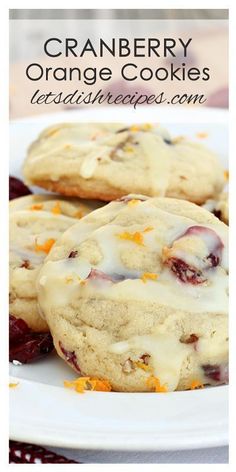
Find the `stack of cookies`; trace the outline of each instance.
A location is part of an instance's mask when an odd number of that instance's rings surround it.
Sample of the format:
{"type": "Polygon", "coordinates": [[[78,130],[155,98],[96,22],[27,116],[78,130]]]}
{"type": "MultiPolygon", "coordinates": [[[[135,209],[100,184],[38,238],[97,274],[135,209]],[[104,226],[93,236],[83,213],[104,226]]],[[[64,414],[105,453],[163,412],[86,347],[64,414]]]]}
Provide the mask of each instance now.
{"type": "Polygon", "coordinates": [[[38,139],[30,146],[23,170],[26,184],[37,186],[57,194],[31,195],[13,200],[10,205],[10,311],[12,315],[25,321],[32,330],[40,332],[50,330],[57,352],[79,375],[106,381],[112,390],[134,392],[183,390],[227,383],[228,329],[227,323],[228,301],[228,267],[227,263],[228,227],[227,198],[222,193],[225,182],[223,170],[216,155],[202,145],[194,143],[184,138],[172,138],[167,131],[156,125],[144,124],[130,126],[118,123],[71,123],[52,126],[41,133],[38,139]]]}

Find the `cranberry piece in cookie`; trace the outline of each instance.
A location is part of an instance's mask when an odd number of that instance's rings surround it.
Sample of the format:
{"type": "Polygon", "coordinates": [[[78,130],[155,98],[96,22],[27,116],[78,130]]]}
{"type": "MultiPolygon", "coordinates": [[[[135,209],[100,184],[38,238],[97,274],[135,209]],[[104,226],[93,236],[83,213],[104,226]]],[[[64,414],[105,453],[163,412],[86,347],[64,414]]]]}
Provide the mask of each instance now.
{"type": "Polygon", "coordinates": [[[205,364],[207,365],[202,365],[202,368],[204,372],[205,377],[212,381],[219,383],[228,383],[228,364],[215,365],[205,364]]]}
{"type": "Polygon", "coordinates": [[[199,337],[195,334],[190,334],[189,336],[185,337],[180,341],[186,344],[194,344],[198,342],[199,337]]]}
{"type": "Polygon", "coordinates": [[[68,258],[76,258],[78,254],[78,251],[74,250],[70,252],[68,258]]]}
{"type": "Polygon", "coordinates": [[[208,278],[207,272],[210,268],[217,267],[220,262],[224,245],[220,238],[215,231],[209,228],[201,226],[192,226],[173,242],[172,246],[163,248],[162,256],[164,264],[167,265],[180,281],[194,285],[200,284],[206,282],[208,278]]]}
{"type": "Polygon", "coordinates": [[[224,246],[222,241],[215,231],[209,228],[204,227],[200,226],[194,226],[189,228],[183,236],[193,235],[202,238],[209,252],[207,257],[207,261],[206,265],[209,265],[209,267],[216,267],[220,262],[222,251],[224,246]]]}
{"type": "Polygon", "coordinates": [[[115,283],[125,280],[125,276],[120,274],[112,273],[114,274],[107,274],[102,271],[95,269],[91,269],[91,271],[88,277],[88,279],[93,280],[102,280],[109,281],[115,283]]]}
{"type": "Polygon", "coordinates": [[[81,372],[80,368],[78,364],[76,355],[74,351],[70,351],[64,348],[60,340],[59,342],[59,346],[67,362],[73,366],[79,373],[81,372]]]}
{"type": "Polygon", "coordinates": [[[179,258],[171,257],[166,261],[166,265],[168,265],[173,273],[178,277],[178,279],[185,283],[190,283],[193,285],[197,285],[202,283],[206,281],[206,279],[203,275],[201,271],[196,269],[195,267],[191,266],[179,258]]]}

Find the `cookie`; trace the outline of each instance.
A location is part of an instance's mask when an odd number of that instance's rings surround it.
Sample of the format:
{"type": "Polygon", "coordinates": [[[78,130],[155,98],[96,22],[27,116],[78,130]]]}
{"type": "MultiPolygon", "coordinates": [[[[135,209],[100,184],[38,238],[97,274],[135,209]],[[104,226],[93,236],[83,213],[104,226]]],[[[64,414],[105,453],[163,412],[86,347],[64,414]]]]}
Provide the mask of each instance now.
{"type": "Polygon", "coordinates": [[[14,199],[10,201],[9,206],[10,212],[12,212],[21,210],[42,211],[50,212],[55,215],[62,215],[67,216],[71,218],[79,219],[96,209],[103,206],[102,202],[94,200],[93,201],[85,200],[81,200],[77,198],[65,198],[59,195],[53,194],[35,194],[14,199]]]}
{"type": "Polygon", "coordinates": [[[109,201],[119,198],[128,193],[134,193],[152,196],[165,196],[184,199],[200,204],[211,198],[222,190],[224,183],[223,171],[215,155],[202,145],[183,139],[172,140],[168,132],[156,125],[143,124],[131,126],[123,125],[70,123],[58,125],[43,132],[30,148],[23,169],[24,175],[27,183],[39,186],[65,195],[109,201]]]}
{"type": "Polygon", "coordinates": [[[218,197],[216,200],[209,200],[205,203],[204,208],[208,209],[210,211],[222,221],[228,225],[229,223],[229,211],[228,196],[228,192],[222,192],[218,197]]]}
{"type": "Polygon", "coordinates": [[[132,195],[113,202],[86,216],[64,233],[54,246],[46,259],[37,279],[38,297],[40,307],[49,325],[57,352],[78,374],[108,380],[115,391],[139,392],[152,391],[157,385],[160,391],[184,390],[205,384],[217,384],[226,382],[227,372],[228,340],[227,316],[228,304],[227,281],[228,277],[227,260],[227,226],[206,210],[192,203],[168,198],[150,198],[132,195]]]}
{"type": "Polygon", "coordinates": [[[47,195],[33,195],[11,200],[10,206],[10,313],[17,318],[21,318],[26,322],[29,327],[35,331],[47,331],[48,327],[46,322],[40,315],[37,304],[37,297],[35,283],[38,272],[46,256],[57,239],[64,231],[77,222],[79,218],[96,208],[96,203],[86,204],[74,199],[65,200],[60,197],[47,195]]]}

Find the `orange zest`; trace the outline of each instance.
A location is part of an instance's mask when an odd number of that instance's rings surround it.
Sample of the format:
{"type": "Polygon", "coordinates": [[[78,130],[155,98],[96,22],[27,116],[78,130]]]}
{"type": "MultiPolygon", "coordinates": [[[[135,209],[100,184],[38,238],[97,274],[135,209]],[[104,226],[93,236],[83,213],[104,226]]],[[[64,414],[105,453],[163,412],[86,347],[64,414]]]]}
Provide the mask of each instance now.
{"type": "Polygon", "coordinates": [[[35,246],[35,251],[37,252],[41,252],[41,251],[46,253],[47,254],[48,254],[55,242],[55,239],[48,239],[41,245],[36,243],[35,246]]]}
{"type": "Polygon", "coordinates": [[[206,132],[198,132],[197,134],[196,132],[196,137],[200,139],[204,139],[208,137],[208,133],[206,132]]]}
{"type": "Polygon", "coordinates": [[[133,233],[126,231],[117,235],[120,239],[127,240],[131,241],[139,245],[144,246],[144,241],[143,234],[141,233],[145,233],[150,231],[153,230],[153,227],[146,227],[142,232],[138,232],[138,231],[133,233]]]}
{"type": "Polygon", "coordinates": [[[43,208],[43,204],[33,204],[30,208],[30,210],[35,210],[36,211],[44,209],[43,208]]]}
{"type": "Polygon", "coordinates": [[[201,388],[204,388],[204,386],[201,382],[197,380],[193,380],[191,384],[190,389],[193,390],[201,388]]]}
{"type": "Polygon", "coordinates": [[[84,215],[83,211],[82,210],[78,210],[78,212],[77,210],[73,216],[75,218],[81,219],[84,215]]]}
{"type": "Polygon", "coordinates": [[[228,170],[224,170],[224,178],[227,182],[229,179],[229,171],[228,170]]]}
{"type": "Polygon", "coordinates": [[[141,202],[139,201],[141,200],[136,199],[133,199],[129,200],[127,204],[129,205],[127,206],[131,206],[131,207],[136,205],[141,202]]]}
{"type": "Polygon", "coordinates": [[[139,131],[140,130],[140,126],[134,125],[133,124],[130,128],[130,131],[135,132],[139,131]]]}
{"type": "Polygon", "coordinates": [[[15,388],[19,385],[19,381],[18,383],[9,383],[9,388],[15,388]]]}
{"type": "Polygon", "coordinates": [[[134,147],[130,146],[132,145],[127,145],[124,147],[124,151],[130,153],[134,152],[134,147]]]}
{"type": "Polygon", "coordinates": [[[117,235],[120,239],[127,240],[131,241],[139,245],[145,246],[144,245],[143,235],[139,232],[136,232],[132,233],[128,232],[124,231],[126,232],[121,233],[117,235]]]}
{"type": "Polygon", "coordinates": [[[142,369],[143,370],[148,372],[152,372],[153,368],[152,370],[152,367],[144,363],[144,362],[143,362],[138,361],[134,362],[135,366],[142,369]]]}
{"type": "Polygon", "coordinates": [[[133,125],[130,127],[130,131],[134,132],[143,131],[148,131],[152,129],[153,127],[153,125],[149,123],[146,123],[138,125],[133,125]]]}
{"type": "Polygon", "coordinates": [[[56,202],[54,206],[51,211],[53,214],[58,215],[56,214],[60,214],[62,213],[61,209],[60,202],[56,202]]]}
{"type": "Polygon", "coordinates": [[[166,393],[168,390],[166,386],[167,385],[161,385],[160,380],[156,377],[152,375],[146,380],[146,382],[147,386],[153,391],[157,393],[166,393]]]}
{"type": "Polygon", "coordinates": [[[73,389],[78,393],[84,393],[84,391],[99,391],[110,392],[112,389],[110,384],[109,381],[95,378],[87,377],[80,377],[72,381],[64,381],[64,387],[73,389]]]}
{"type": "Polygon", "coordinates": [[[75,279],[72,275],[70,275],[66,277],[65,280],[66,284],[69,284],[75,281],[78,281],[80,285],[84,285],[88,282],[87,281],[86,279],[81,279],[78,275],[75,279]]]}
{"type": "Polygon", "coordinates": [[[143,283],[145,283],[149,280],[154,280],[154,281],[158,279],[158,274],[146,272],[147,273],[143,273],[142,277],[141,275],[141,281],[142,279],[143,283]]]}

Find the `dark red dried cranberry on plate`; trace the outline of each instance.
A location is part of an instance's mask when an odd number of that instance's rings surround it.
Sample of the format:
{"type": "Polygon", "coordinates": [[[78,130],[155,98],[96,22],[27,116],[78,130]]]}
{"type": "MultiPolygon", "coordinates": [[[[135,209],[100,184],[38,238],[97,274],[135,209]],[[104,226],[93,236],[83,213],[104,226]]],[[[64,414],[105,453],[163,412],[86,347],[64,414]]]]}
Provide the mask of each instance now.
{"type": "Polygon", "coordinates": [[[10,200],[23,196],[32,194],[31,190],[19,179],[15,177],[11,176],[9,178],[9,200],[10,200]]]}
{"type": "Polygon", "coordinates": [[[9,350],[10,357],[10,361],[13,362],[14,360],[20,362],[24,364],[41,359],[43,357],[53,351],[54,347],[52,338],[50,333],[36,333],[30,332],[23,337],[17,342],[10,345],[10,352],[9,350]]]}
{"type": "Polygon", "coordinates": [[[10,315],[9,318],[9,337],[10,343],[12,342],[16,342],[24,336],[30,332],[30,330],[28,326],[25,321],[19,318],[13,317],[15,316],[10,315]]]}
{"type": "Polygon", "coordinates": [[[54,347],[52,338],[50,333],[40,333],[34,332],[30,329],[25,321],[19,318],[10,315],[9,320],[9,358],[10,362],[17,361],[21,363],[29,363],[37,360],[43,357],[53,351],[54,347]]]}

